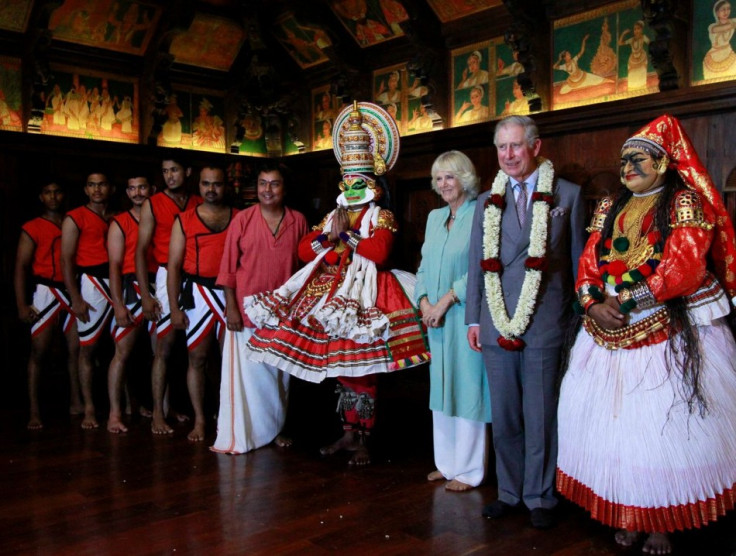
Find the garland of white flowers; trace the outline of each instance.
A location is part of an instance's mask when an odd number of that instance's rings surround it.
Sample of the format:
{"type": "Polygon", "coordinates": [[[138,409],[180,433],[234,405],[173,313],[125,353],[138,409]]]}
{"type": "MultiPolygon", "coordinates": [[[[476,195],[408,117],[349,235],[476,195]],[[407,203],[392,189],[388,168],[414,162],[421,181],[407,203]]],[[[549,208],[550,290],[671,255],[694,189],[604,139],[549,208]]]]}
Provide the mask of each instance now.
{"type": "Polygon", "coordinates": [[[499,259],[503,203],[493,203],[494,195],[504,199],[508,175],[500,169],[493,183],[490,197],[484,212],[483,230],[483,253],[486,260],[496,261],[497,270],[485,270],[485,284],[489,308],[495,327],[508,342],[522,342],[519,338],[527,329],[536,304],[542,277],[542,268],[535,268],[528,263],[533,260],[540,262],[545,260],[546,254],[551,195],[553,187],[554,170],[551,161],[538,157],[539,175],[537,185],[537,193],[533,196],[532,211],[532,221],[525,276],[518,302],[513,318],[509,318],[502,290],[499,259]]]}

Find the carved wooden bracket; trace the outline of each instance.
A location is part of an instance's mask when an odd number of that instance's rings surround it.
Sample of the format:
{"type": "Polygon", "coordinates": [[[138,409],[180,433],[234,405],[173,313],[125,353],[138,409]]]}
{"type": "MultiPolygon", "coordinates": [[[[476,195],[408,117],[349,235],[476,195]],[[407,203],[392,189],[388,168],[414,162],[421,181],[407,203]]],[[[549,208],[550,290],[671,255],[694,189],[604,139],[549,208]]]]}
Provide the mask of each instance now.
{"type": "MultiPolygon", "coordinates": [[[[675,34],[676,24],[674,15],[678,0],[640,0],[644,18],[647,24],[655,33],[655,38],[649,44],[649,53],[652,63],[659,77],[659,86],[661,91],[678,89],[680,85],[680,76],[673,62],[674,57],[671,48],[675,34]]],[[[683,36],[683,41],[687,38],[683,36]]]]}

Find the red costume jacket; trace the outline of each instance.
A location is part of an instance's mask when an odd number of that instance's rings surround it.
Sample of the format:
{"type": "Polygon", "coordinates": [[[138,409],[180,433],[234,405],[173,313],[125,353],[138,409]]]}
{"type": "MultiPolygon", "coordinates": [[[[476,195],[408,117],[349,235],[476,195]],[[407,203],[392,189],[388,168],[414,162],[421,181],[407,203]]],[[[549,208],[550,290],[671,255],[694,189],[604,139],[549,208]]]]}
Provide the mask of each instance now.
{"type": "Polygon", "coordinates": [[[107,264],[108,258],[106,242],[109,223],[101,216],[86,206],[81,206],[67,213],[67,217],[73,221],[79,230],[79,236],[76,254],[76,265],[82,269],[107,264]]]}
{"type": "MultiPolygon", "coordinates": [[[[202,220],[196,207],[177,216],[181,223],[186,240],[185,254],[183,264],[183,271],[190,275],[206,278],[216,278],[218,274],[221,260],[223,256],[228,226],[219,232],[211,230],[202,220]]],[[[238,211],[232,208],[229,223],[238,211]]]]}
{"type": "MultiPolygon", "coordinates": [[[[139,222],[130,210],[113,217],[113,221],[120,229],[124,238],[124,257],[122,267],[122,275],[135,274],[135,252],[137,247],[139,222]]],[[[148,270],[151,274],[156,271],[156,262],[152,255],[152,251],[150,248],[147,256],[148,264],[148,270]]]]}
{"type": "Polygon", "coordinates": [[[153,256],[157,264],[164,265],[168,263],[169,245],[171,233],[171,228],[177,215],[194,208],[203,202],[202,198],[197,195],[192,195],[188,198],[184,209],[180,209],[176,202],[168,195],[164,192],[158,192],[148,199],[154,219],[155,225],[151,244],[152,248],[153,256]]]}
{"type": "Polygon", "coordinates": [[[60,262],[61,227],[44,217],[38,217],[22,225],[22,232],[26,233],[33,242],[35,247],[32,265],[32,272],[34,276],[55,282],[63,283],[60,262]]]}

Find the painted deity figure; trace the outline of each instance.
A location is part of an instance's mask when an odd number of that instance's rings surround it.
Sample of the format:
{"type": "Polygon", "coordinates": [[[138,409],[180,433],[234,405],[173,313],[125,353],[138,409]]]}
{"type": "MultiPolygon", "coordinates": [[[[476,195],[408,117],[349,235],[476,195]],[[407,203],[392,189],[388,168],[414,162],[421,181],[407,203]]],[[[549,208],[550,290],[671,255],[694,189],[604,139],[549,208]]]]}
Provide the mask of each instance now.
{"type": "Polygon", "coordinates": [[[634,90],[646,88],[647,82],[647,78],[648,56],[645,47],[649,44],[650,40],[644,33],[644,22],[640,20],[634,23],[632,36],[628,38],[624,38],[631,32],[626,28],[621,34],[618,42],[619,46],[629,46],[631,50],[628,60],[628,75],[627,79],[628,85],[628,90],[634,90]]]}
{"type": "Polygon", "coordinates": [[[585,52],[585,48],[589,35],[586,34],[582,41],[580,51],[574,57],[569,50],[562,51],[557,62],[553,67],[553,69],[561,70],[567,73],[568,77],[561,87],[559,93],[564,95],[576,90],[598,85],[611,81],[598,75],[582,70],[579,65],[579,61],[585,52]]]}
{"type": "Polygon", "coordinates": [[[715,23],[708,26],[708,33],[711,45],[703,60],[703,79],[710,79],[731,76],[736,74],[736,54],[730,44],[736,28],[736,18],[731,18],[731,3],[727,0],[719,0],[714,3],[713,12],[715,23]]]}

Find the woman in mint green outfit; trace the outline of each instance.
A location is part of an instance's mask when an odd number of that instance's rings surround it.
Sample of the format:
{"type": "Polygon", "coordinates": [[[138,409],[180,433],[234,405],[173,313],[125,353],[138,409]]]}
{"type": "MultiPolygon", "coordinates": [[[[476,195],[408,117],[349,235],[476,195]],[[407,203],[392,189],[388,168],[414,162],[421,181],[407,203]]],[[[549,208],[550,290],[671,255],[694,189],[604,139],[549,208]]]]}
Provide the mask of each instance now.
{"type": "Polygon", "coordinates": [[[428,481],[446,480],[445,489],[452,491],[465,491],[479,485],[484,480],[488,450],[487,424],[491,421],[489,388],[481,354],[470,349],[467,340],[467,328],[464,322],[469,239],[479,183],[473,164],[467,156],[457,151],[448,151],[438,157],[432,165],[432,187],[448,205],[429,213],[415,293],[427,329],[432,358],[430,365],[430,408],[433,414],[433,433],[436,470],[428,474],[428,481]]]}

